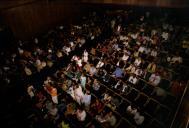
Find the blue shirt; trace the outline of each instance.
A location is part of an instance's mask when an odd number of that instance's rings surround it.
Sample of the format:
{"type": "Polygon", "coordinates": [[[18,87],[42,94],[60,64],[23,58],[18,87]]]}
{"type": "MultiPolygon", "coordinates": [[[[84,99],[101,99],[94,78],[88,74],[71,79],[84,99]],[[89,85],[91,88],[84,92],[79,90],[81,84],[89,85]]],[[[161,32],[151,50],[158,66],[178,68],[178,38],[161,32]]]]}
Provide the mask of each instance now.
{"type": "Polygon", "coordinates": [[[115,75],[117,77],[123,77],[123,73],[124,73],[122,69],[118,67],[117,67],[115,71],[114,70],[113,75],[115,75]]]}

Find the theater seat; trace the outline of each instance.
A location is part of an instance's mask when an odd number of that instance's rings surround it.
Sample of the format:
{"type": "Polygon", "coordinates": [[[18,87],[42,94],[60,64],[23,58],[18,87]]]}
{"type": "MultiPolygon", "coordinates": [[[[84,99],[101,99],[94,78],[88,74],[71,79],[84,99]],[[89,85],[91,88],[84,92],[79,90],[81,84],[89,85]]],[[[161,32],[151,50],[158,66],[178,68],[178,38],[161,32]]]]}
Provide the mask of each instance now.
{"type": "Polygon", "coordinates": [[[142,109],[147,101],[148,99],[148,97],[142,94],[140,94],[138,98],[135,100],[135,104],[141,108],[142,109]]]}
{"type": "Polygon", "coordinates": [[[132,89],[127,95],[126,97],[128,100],[133,102],[133,100],[134,102],[137,96],[138,96],[139,92],[134,89],[132,89]]]}
{"type": "Polygon", "coordinates": [[[145,82],[141,80],[139,80],[138,84],[133,86],[135,88],[141,91],[145,86],[145,82]]]}
{"type": "Polygon", "coordinates": [[[118,128],[135,128],[135,127],[131,125],[128,121],[122,119],[120,123],[117,127],[118,128]]]}
{"type": "Polygon", "coordinates": [[[148,103],[144,106],[144,110],[149,114],[153,116],[155,114],[157,106],[158,106],[158,103],[151,99],[150,99],[148,103]]]}
{"type": "Polygon", "coordinates": [[[167,122],[169,118],[170,112],[167,108],[161,106],[159,107],[158,108],[155,115],[156,119],[162,122],[167,123],[167,122]]]}
{"type": "Polygon", "coordinates": [[[163,89],[168,91],[170,87],[170,81],[165,79],[162,79],[159,85],[159,87],[163,89]]]}
{"type": "Polygon", "coordinates": [[[154,87],[150,85],[146,84],[144,88],[143,87],[142,91],[149,96],[151,95],[154,89],[154,87]]]}
{"type": "Polygon", "coordinates": [[[164,125],[159,122],[158,122],[155,120],[154,120],[145,128],[166,128],[164,125]]]}
{"type": "Polygon", "coordinates": [[[122,115],[126,114],[126,109],[129,105],[130,104],[126,101],[123,101],[120,105],[117,111],[122,115]]]}
{"type": "Polygon", "coordinates": [[[164,104],[169,107],[174,108],[172,107],[177,107],[175,105],[176,101],[176,97],[172,96],[173,95],[168,94],[163,101],[163,105],[164,104]]]}

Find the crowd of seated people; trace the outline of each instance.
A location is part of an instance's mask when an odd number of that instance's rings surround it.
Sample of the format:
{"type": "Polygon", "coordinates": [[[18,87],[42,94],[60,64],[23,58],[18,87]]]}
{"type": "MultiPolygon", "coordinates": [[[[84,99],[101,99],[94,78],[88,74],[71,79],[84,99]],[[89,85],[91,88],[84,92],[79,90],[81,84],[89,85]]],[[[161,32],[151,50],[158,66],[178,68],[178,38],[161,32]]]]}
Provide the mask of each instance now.
{"type": "MultiPolygon", "coordinates": [[[[71,79],[76,81],[81,87],[80,93],[91,90],[92,94],[101,99],[101,101],[113,111],[116,110],[116,106],[120,105],[112,100],[116,97],[108,91],[100,92],[101,84],[99,83],[103,82],[108,88],[113,88],[113,90],[120,90],[119,92],[126,93],[124,92],[130,93],[130,88],[138,86],[139,81],[143,81],[150,86],[154,87],[154,91],[150,94],[152,95],[154,94],[158,96],[165,96],[166,90],[162,87],[158,87],[164,78],[172,83],[175,78],[170,75],[168,78],[166,74],[167,68],[162,67],[160,62],[156,60],[161,60],[159,55],[162,50],[157,47],[162,47],[163,43],[168,42],[172,38],[171,34],[174,29],[175,28],[168,24],[167,25],[172,28],[164,28],[164,24],[159,26],[159,29],[154,28],[150,28],[144,20],[141,24],[137,24],[132,32],[128,30],[134,26],[128,26],[128,28],[124,28],[120,29],[121,25],[115,26],[114,32],[110,38],[105,40],[103,43],[98,43],[96,47],[92,47],[89,52],[89,50],[84,50],[81,56],[74,55],[70,64],[73,69],[66,70],[66,75],[72,74],[71,79]],[[81,75],[79,78],[75,73],[79,71],[81,75]],[[80,64],[78,64],[78,58],[82,58],[80,64]]],[[[133,113],[133,119],[136,125],[142,125],[145,119],[145,116],[139,112],[133,113]]],[[[106,122],[106,113],[103,117],[102,115],[97,116],[97,120],[102,123],[102,122],[106,122]]],[[[176,52],[177,58],[175,62],[178,61],[180,65],[182,62],[182,57],[178,56],[178,52],[176,52]]],[[[83,93],[79,100],[75,99],[79,104],[82,99],[83,93]]],[[[174,92],[170,89],[170,93],[175,96],[174,92]]],[[[179,95],[182,94],[178,90],[179,95]]],[[[173,88],[171,83],[170,88],[173,88]]],[[[174,71],[174,65],[172,68],[174,71]]],[[[111,122],[109,125],[112,126],[111,122]]],[[[172,58],[173,62],[175,60],[172,58]]]]}
{"type": "MultiPolygon", "coordinates": [[[[31,118],[33,127],[42,120],[45,122],[51,122],[54,127],[58,126],[61,127],[76,124],[75,128],[78,126],[85,127],[89,122],[90,117],[94,117],[97,122],[104,127],[114,127],[119,123],[118,119],[121,113],[117,115],[120,105],[123,100],[128,100],[129,104],[124,109],[126,113],[131,117],[131,124],[137,126],[143,126],[147,117],[143,109],[137,107],[133,107],[132,103],[137,97],[129,99],[128,96],[134,89],[138,90],[141,85],[141,81],[154,89],[148,97],[155,95],[165,98],[167,93],[178,98],[182,95],[186,84],[186,80],[179,76],[180,74],[175,75],[176,68],[183,63],[182,58],[177,50],[162,57],[162,52],[170,52],[169,44],[172,39],[175,32],[177,32],[177,28],[172,25],[165,22],[153,25],[148,22],[149,15],[138,17],[137,22],[133,24],[126,25],[120,21],[121,17],[119,16],[115,19],[104,17],[99,17],[95,12],[87,18],[84,16],[82,25],[60,26],[54,30],[49,32],[45,41],[43,38],[35,38],[30,42],[19,41],[17,49],[10,58],[8,64],[13,63],[19,65],[20,74],[24,79],[28,85],[26,90],[37,112],[31,118]],[[45,76],[39,86],[27,79],[29,76],[33,76],[36,72],[40,77],[40,73],[48,69],[51,69],[57,65],[56,71],[49,74],[44,73],[45,76]],[[111,35],[104,40],[101,38],[96,39],[107,32],[101,30],[106,28],[105,24],[99,23],[105,21],[106,23],[110,22],[112,31],[111,35]],[[81,48],[87,43],[91,43],[91,47],[81,48]],[[169,86],[162,84],[164,80],[169,81],[169,86]],[[111,110],[106,111],[107,107],[111,110]],[[169,73],[167,68],[171,69],[169,73]],[[64,59],[65,55],[68,58],[64,59]],[[38,117],[39,113],[41,117],[38,117]]],[[[8,71],[14,66],[5,66],[3,70],[8,71]]],[[[10,82],[7,77],[6,82],[10,82]]]]}

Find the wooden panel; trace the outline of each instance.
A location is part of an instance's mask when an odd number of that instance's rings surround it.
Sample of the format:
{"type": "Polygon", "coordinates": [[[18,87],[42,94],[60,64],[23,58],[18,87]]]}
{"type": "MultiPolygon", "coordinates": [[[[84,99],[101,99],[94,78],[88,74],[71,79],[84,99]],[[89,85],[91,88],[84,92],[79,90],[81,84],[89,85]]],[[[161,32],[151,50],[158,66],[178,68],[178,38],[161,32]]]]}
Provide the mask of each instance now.
{"type": "Polygon", "coordinates": [[[29,3],[36,1],[37,0],[0,0],[0,9],[2,9],[14,7],[29,3]]]}
{"type": "Polygon", "coordinates": [[[67,2],[59,1],[54,1],[48,2],[42,1],[44,2],[36,2],[28,4],[26,4],[22,6],[18,6],[11,8],[3,10],[2,11],[3,22],[7,24],[12,30],[16,38],[27,39],[27,38],[37,34],[45,31],[51,28],[60,23],[67,23],[79,16],[80,12],[79,5],[76,3],[67,2]]]}

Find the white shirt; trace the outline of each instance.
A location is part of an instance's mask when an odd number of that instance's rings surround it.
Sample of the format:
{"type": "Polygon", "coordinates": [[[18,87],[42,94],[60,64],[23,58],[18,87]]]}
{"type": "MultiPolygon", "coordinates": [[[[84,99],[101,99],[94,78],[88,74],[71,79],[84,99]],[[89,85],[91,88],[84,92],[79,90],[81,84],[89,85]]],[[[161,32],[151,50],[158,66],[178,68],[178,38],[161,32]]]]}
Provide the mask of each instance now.
{"type": "Polygon", "coordinates": [[[130,76],[128,81],[133,84],[136,84],[138,80],[136,77],[130,76]]]}
{"type": "Polygon", "coordinates": [[[157,51],[153,50],[151,52],[151,56],[156,57],[157,55],[157,51]]]}
{"type": "Polygon", "coordinates": [[[182,57],[178,56],[173,57],[171,60],[174,64],[177,60],[177,62],[182,63],[182,57]]]}
{"type": "Polygon", "coordinates": [[[105,63],[100,60],[97,65],[96,68],[101,68],[104,64],[105,63]]]}
{"type": "Polygon", "coordinates": [[[127,108],[127,112],[129,112],[131,114],[135,115],[137,113],[137,109],[132,109],[131,106],[128,106],[127,108]]]}
{"type": "Polygon", "coordinates": [[[126,36],[121,35],[120,38],[121,42],[123,40],[127,40],[129,38],[126,36]]]}
{"type": "Polygon", "coordinates": [[[138,52],[144,53],[143,52],[145,51],[145,47],[144,46],[140,46],[139,50],[138,48],[138,52]]]}
{"type": "Polygon", "coordinates": [[[137,33],[135,34],[131,34],[131,36],[133,39],[137,39],[138,35],[137,33]]]}
{"type": "Polygon", "coordinates": [[[74,90],[74,95],[76,99],[82,99],[84,95],[82,91],[82,89],[80,85],[79,87],[74,90]]]}
{"type": "Polygon", "coordinates": [[[119,25],[118,24],[117,31],[119,32],[121,30],[121,26],[119,25]]]}
{"type": "Polygon", "coordinates": [[[83,97],[83,103],[86,105],[84,106],[89,106],[91,102],[91,95],[85,94],[83,97]]]}
{"type": "Polygon", "coordinates": [[[168,40],[169,34],[167,32],[163,32],[162,35],[161,35],[164,40],[168,40]]]}

